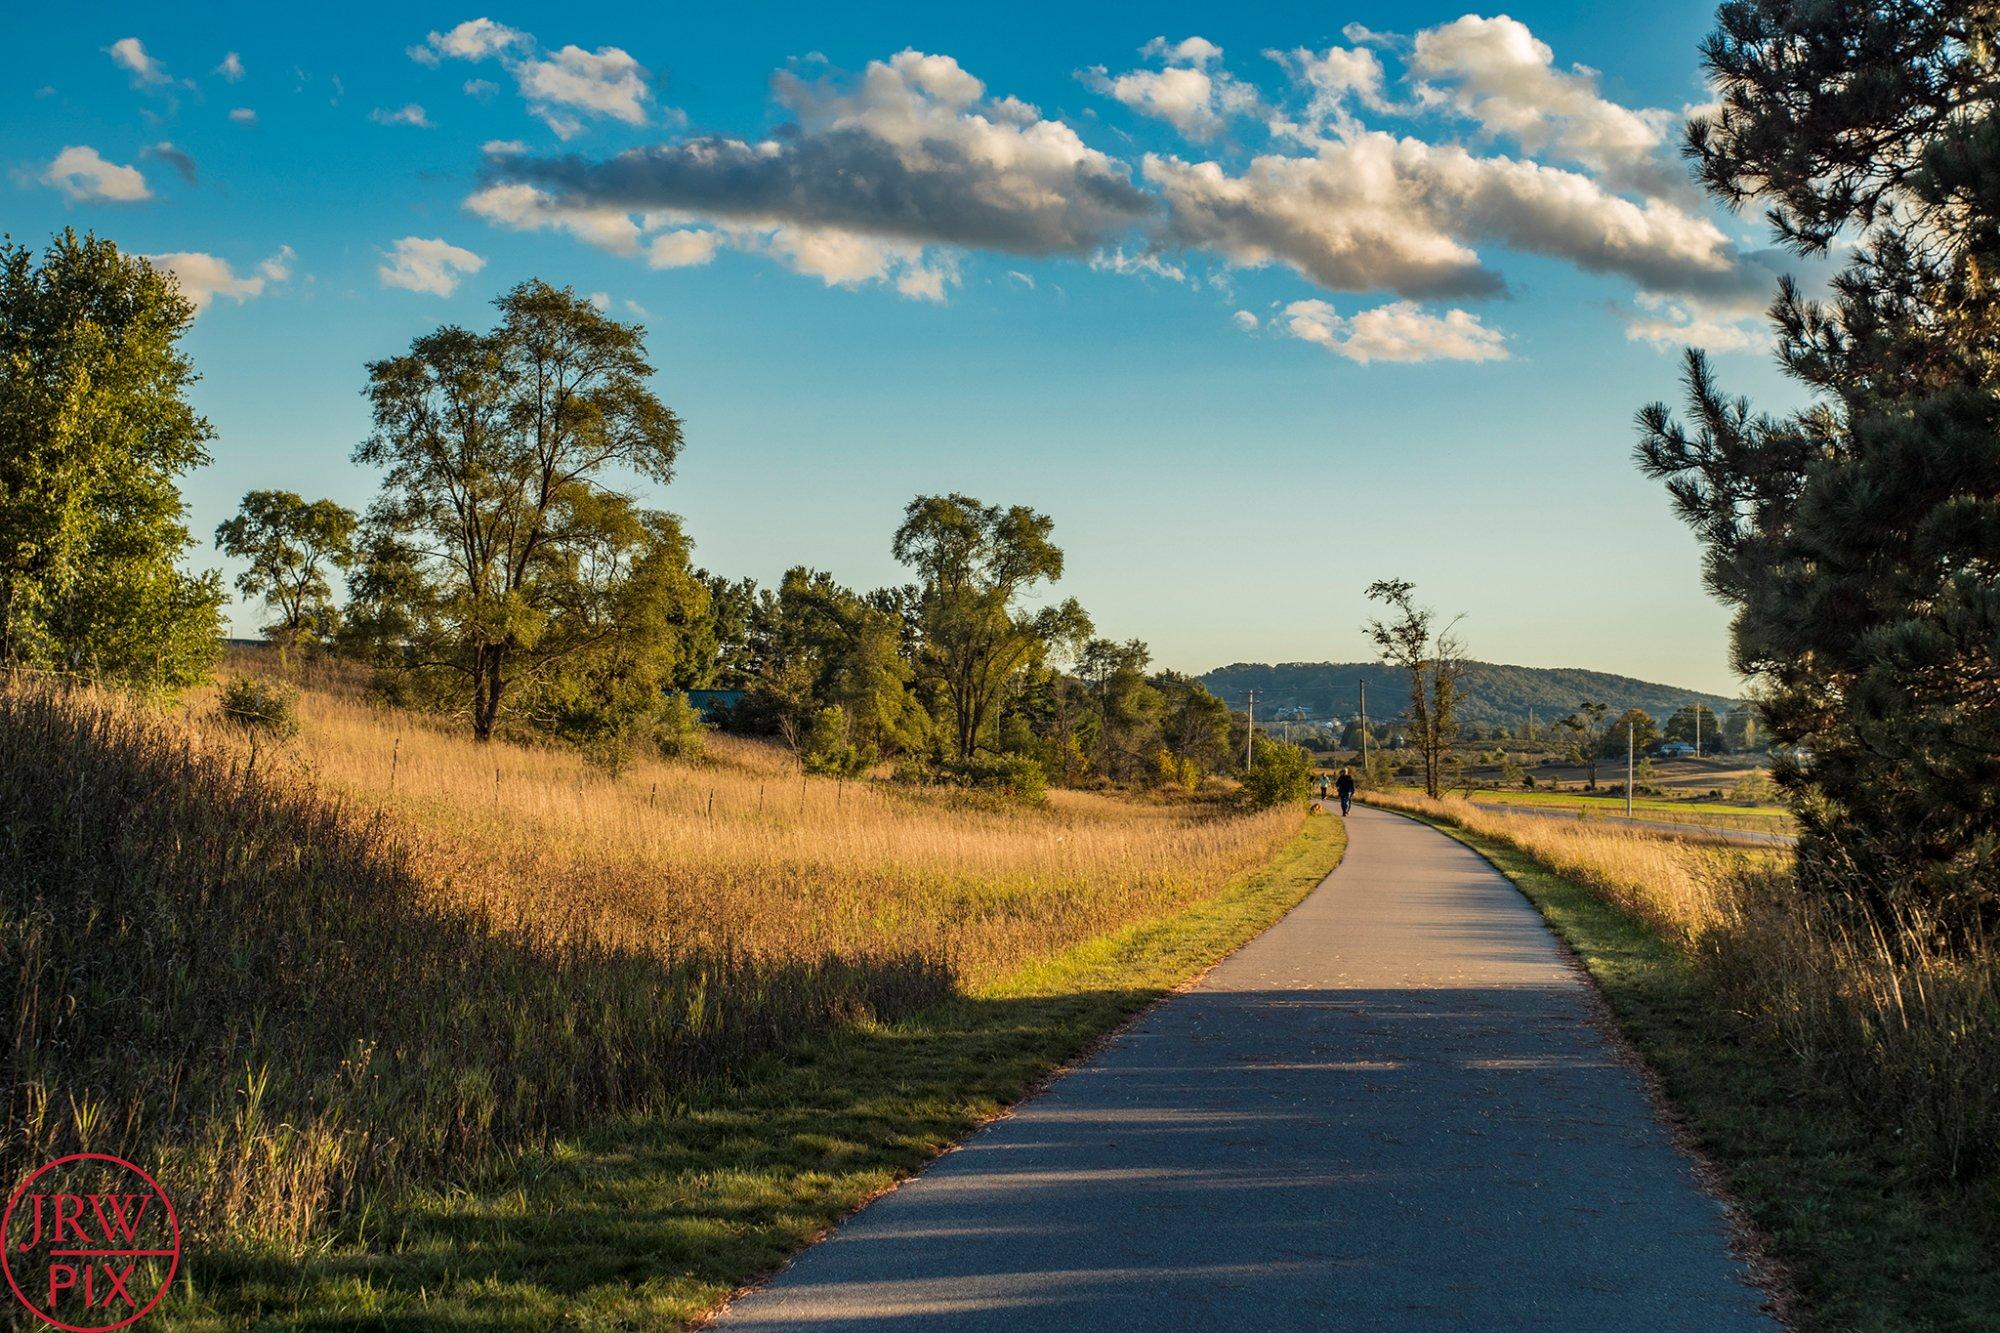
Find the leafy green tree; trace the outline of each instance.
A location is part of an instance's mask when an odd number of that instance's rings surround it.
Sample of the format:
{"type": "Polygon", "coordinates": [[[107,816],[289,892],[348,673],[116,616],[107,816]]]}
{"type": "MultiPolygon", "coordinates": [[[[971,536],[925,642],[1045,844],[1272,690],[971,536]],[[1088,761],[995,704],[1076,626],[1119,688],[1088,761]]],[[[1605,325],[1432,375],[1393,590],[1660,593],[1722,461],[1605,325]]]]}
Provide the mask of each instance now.
{"type": "Polygon", "coordinates": [[[1634,756],[1640,756],[1659,739],[1659,728],[1651,715],[1634,707],[1625,711],[1600,733],[1598,744],[1599,753],[1604,757],[1613,759],[1622,763],[1628,752],[1628,740],[1634,756]]]}
{"type": "Polygon", "coordinates": [[[1065,785],[1075,786],[1087,772],[1099,720],[1089,698],[1088,687],[1077,674],[1096,632],[1090,619],[1079,607],[1049,631],[1042,666],[1028,671],[1011,707],[1029,733],[1027,738],[1018,739],[1005,748],[1034,754],[1045,770],[1065,785]]]}
{"type": "Polygon", "coordinates": [[[261,489],[245,494],[237,514],[217,527],[216,546],[226,554],[247,561],[249,566],[234,582],[246,597],[261,597],[276,618],[266,627],[267,635],[287,644],[304,640],[331,641],[338,628],[338,612],[328,574],[330,569],[344,570],[352,564],[357,515],[327,498],[308,503],[294,492],[261,489]]]}
{"type": "Polygon", "coordinates": [[[1253,739],[1251,763],[1244,775],[1244,792],[1252,805],[1262,808],[1308,799],[1313,766],[1310,754],[1302,747],[1270,739],[1260,734],[1253,739]]]}
{"type": "Polygon", "coordinates": [[[1226,767],[1230,758],[1229,739],[1230,726],[1228,706],[1194,678],[1170,670],[1154,677],[1152,684],[1163,700],[1158,725],[1161,750],[1173,760],[1177,781],[1186,786],[1197,786],[1202,777],[1226,767]]]}
{"type": "Polygon", "coordinates": [[[963,494],[917,497],[908,507],[891,546],[896,558],[916,571],[919,582],[911,598],[919,677],[938,701],[939,721],[946,727],[952,753],[961,761],[970,759],[990,737],[1004,700],[1023,674],[1041,661],[1049,644],[1083,613],[1073,600],[1034,613],[1016,608],[1016,599],[1036,585],[1061,579],[1063,554],[1050,540],[1052,520],[1024,506],[991,507],[963,494]]]}
{"type": "Polygon", "coordinates": [[[225,597],[216,574],[184,574],[176,563],[190,546],[177,479],[205,462],[213,430],[184,397],[198,376],[178,344],[194,315],[173,278],[105,240],[64,231],[37,261],[32,250],[0,239],[0,665],[66,670],[149,688],[172,688],[204,679],[220,654],[220,609],[225,597]]]}
{"type": "Polygon", "coordinates": [[[732,580],[700,570],[698,576],[708,589],[709,613],[702,628],[691,637],[688,655],[689,676],[685,688],[748,689],[754,674],[753,620],[758,606],[758,590],[753,579],[732,580]]]}
{"type": "Polygon", "coordinates": [[[577,501],[595,512],[578,513],[574,544],[565,548],[571,558],[562,575],[566,588],[561,632],[569,642],[568,652],[523,677],[515,712],[543,729],[574,744],[601,766],[616,772],[644,741],[662,739],[676,749],[668,697],[676,691],[688,625],[705,617],[707,590],[690,569],[688,542],[674,516],[639,510],[627,497],[594,491],[577,501]]]}
{"type": "Polygon", "coordinates": [[[1085,648],[1078,664],[1078,675],[1085,684],[1095,719],[1092,762],[1097,771],[1115,782],[1134,782],[1157,767],[1152,758],[1159,749],[1159,723],[1165,700],[1144,675],[1151,656],[1148,646],[1136,639],[1123,643],[1094,638],[1085,648]]]}
{"type": "Polygon", "coordinates": [[[836,730],[838,750],[855,756],[848,768],[860,767],[919,744],[928,725],[909,690],[911,670],[901,654],[901,628],[886,611],[837,583],[829,574],[799,567],[788,571],[776,592],[760,596],[750,617],[750,714],[761,718],[798,753],[809,758],[816,736],[824,746],[836,730]]]}
{"type": "Polygon", "coordinates": [[[843,706],[834,705],[817,709],[807,730],[801,750],[803,764],[807,771],[832,776],[853,777],[865,772],[869,764],[868,755],[854,742],[854,733],[843,706]]]}
{"type": "Polygon", "coordinates": [[[684,691],[670,691],[660,707],[651,736],[654,747],[663,757],[673,759],[693,759],[699,757],[705,748],[706,728],[700,710],[695,707],[684,691]]]}
{"type": "Polygon", "coordinates": [[[1641,412],[1638,456],[1705,544],[1707,586],[1736,609],[1732,647],[1737,669],[1754,678],[1774,740],[1812,760],[1777,768],[1798,817],[1800,882],[1891,918],[1913,913],[1950,930],[2000,925],[2000,589],[2000,398],[1995,394],[2000,342],[2000,81],[1995,78],[1996,10],[1984,0],[1861,0],[1847,5],[1741,0],[1723,6],[1704,51],[1719,108],[1690,122],[1686,146],[1707,189],[1728,204],[1762,206],[1781,243],[1806,256],[1839,254],[1845,263],[1823,301],[1783,282],[1772,315],[1782,367],[1812,395],[1806,408],[1775,418],[1725,394],[1699,352],[1687,356],[1685,421],[1657,403],[1641,412]]]}
{"type": "Polygon", "coordinates": [[[1757,750],[1761,745],[1758,728],[1757,713],[1753,707],[1732,708],[1723,719],[1723,736],[1727,750],[1739,753],[1757,750]]]}
{"type": "Polygon", "coordinates": [[[1671,741],[1681,741],[1694,746],[1698,739],[1703,755],[1719,752],[1727,747],[1721,732],[1721,722],[1717,715],[1705,705],[1695,704],[1680,708],[1670,716],[1664,730],[1664,739],[1671,741]]]}
{"type": "Polygon", "coordinates": [[[1461,696],[1461,683],[1468,670],[1463,643],[1455,632],[1456,620],[1439,627],[1434,611],[1414,604],[1414,585],[1401,579],[1372,582],[1366,593],[1369,599],[1383,603],[1393,613],[1388,620],[1371,620],[1364,628],[1386,662],[1408,673],[1411,700],[1407,716],[1411,741],[1417,749],[1426,795],[1437,799],[1454,767],[1452,759],[1457,729],[1456,715],[1461,696]]]}
{"type": "Polygon", "coordinates": [[[1596,790],[1599,764],[1605,752],[1606,722],[1609,706],[1598,701],[1585,701],[1576,711],[1556,723],[1564,756],[1585,770],[1586,790],[1596,790]]]}
{"type": "Polygon", "coordinates": [[[502,320],[490,334],[447,326],[415,339],[408,353],[370,364],[368,390],[376,429],[356,451],[355,461],[384,469],[383,493],[368,514],[383,567],[410,586],[408,661],[455,682],[450,693],[469,716],[474,737],[489,740],[517,684],[550,681],[574,658],[604,645],[623,602],[615,585],[622,572],[639,569],[651,521],[612,487],[621,474],[666,483],[682,444],[681,422],[650,390],[643,328],[608,318],[570,290],[530,280],[496,301],[502,320]]]}

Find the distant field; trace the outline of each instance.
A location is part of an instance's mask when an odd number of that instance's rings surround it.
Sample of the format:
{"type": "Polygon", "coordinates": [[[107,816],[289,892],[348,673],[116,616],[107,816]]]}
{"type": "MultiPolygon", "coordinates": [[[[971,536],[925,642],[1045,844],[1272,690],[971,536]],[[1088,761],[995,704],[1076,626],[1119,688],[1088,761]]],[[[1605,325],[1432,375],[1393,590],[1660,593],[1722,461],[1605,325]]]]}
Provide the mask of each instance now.
{"type": "MultiPolygon", "coordinates": [[[[1634,797],[1631,809],[1649,819],[1764,832],[1791,832],[1791,817],[1783,808],[1771,805],[1740,805],[1724,802],[1647,797],[1634,797]]],[[[1620,815],[1626,810],[1623,796],[1594,796],[1564,792],[1505,791],[1493,789],[1478,789],[1470,797],[1476,803],[1576,810],[1585,814],[1620,815]]]]}

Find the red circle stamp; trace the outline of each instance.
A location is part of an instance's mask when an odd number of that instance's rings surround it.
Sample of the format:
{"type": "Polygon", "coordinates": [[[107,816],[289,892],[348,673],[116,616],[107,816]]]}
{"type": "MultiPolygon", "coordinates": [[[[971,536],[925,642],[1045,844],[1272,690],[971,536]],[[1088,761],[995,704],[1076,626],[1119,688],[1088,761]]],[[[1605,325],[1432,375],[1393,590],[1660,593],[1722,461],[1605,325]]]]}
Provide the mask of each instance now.
{"type": "Polygon", "coordinates": [[[73,1333],[102,1333],[130,1325],[150,1312],[164,1296],[179,1268],[182,1234],[175,1209],[156,1180],[136,1164],[102,1153],[75,1153],[52,1161],[30,1174],[12,1194],[0,1219],[0,1267],[15,1297],[42,1321],[73,1333]]]}

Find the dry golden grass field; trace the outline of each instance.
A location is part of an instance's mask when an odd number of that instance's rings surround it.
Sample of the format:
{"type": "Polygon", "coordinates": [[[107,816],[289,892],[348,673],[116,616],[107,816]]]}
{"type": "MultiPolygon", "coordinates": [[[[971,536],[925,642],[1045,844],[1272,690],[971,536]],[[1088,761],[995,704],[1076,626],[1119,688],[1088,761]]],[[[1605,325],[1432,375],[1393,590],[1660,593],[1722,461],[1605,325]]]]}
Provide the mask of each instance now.
{"type": "MultiPolygon", "coordinates": [[[[698,1082],[843,1023],[892,1019],[1105,935],[1188,908],[1270,858],[1301,829],[1298,809],[1258,813],[1060,792],[1039,808],[877,783],[805,779],[786,756],[765,746],[715,737],[698,763],[641,763],[610,777],[563,750],[474,741],[446,724],[372,703],[359,676],[324,666],[302,673],[297,737],[252,754],[202,690],[161,711],[99,694],[19,682],[0,689],[0,869],[24,890],[0,928],[0,964],[10,988],[7,1168],[83,1147],[154,1162],[196,1235],[296,1247],[386,1191],[467,1171],[610,1114],[672,1107],[698,1082]]],[[[268,656],[237,654],[224,674],[279,672],[268,656]]]]}

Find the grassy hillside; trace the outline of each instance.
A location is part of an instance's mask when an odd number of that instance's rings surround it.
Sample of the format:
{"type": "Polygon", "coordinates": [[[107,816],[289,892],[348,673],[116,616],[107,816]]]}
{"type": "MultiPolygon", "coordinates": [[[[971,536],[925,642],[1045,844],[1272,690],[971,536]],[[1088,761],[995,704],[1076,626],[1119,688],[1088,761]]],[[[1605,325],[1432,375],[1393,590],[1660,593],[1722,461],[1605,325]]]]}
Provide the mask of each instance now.
{"type": "MultiPolygon", "coordinates": [[[[1678,709],[1699,701],[1719,714],[1740,702],[1726,697],[1577,668],[1540,668],[1476,662],[1466,684],[1460,720],[1468,725],[1520,727],[1532,713],[1544,725],[1571,712],[1587,700],[1609,704],[1615,714],[1635,706],[1663,720],[1678,709]]],[[[1237,709],[1243,708],[1249,690],[1257,690],[1259,712],[1305,707],[1314,717],[1351,717],[1357,710],[1358,684],[1367,682],[1371,720],[1394,719],[1407,700],[1407,674],[1379,663],[1239,663],[1214,669],[1201,678],[1206,687],[1237,709]]]]}
{"type": "Polygon", "coordinates": [[[1071,794],[1028,809],[813,778],[762,746],[722,743],[702,765],[645,764],[609,778],[562,751],[473,742],[425,720],[379,708],[336,671],[306,685],[298,738],[256,759],[217,721],[211,692],[162,715],[110,696],[21,684],[0,686],[0,970],[8,1028],[1,1177],[68,1150],[105,1150],[153,1165],[187,1220],[198,1251],[226,1242],[293,1248],[413,1186],[468,1179],[494,1162],[610,1116],[677,1106],[707,1078],[855,1021],[890,1022],[1106,935],[1193,908],[1275,854],[1302,826],[1297,809],[1250,815],[1071,794]]]}

